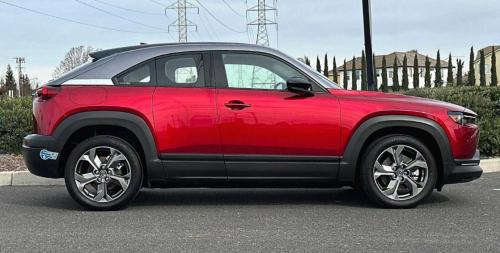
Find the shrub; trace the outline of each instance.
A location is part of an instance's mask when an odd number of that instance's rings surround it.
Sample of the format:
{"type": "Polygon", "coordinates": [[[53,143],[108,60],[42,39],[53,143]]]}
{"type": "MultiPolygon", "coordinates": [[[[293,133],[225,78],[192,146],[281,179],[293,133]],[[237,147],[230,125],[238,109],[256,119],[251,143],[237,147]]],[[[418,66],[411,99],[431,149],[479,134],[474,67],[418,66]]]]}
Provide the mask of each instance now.
{"type": "Polygon", "coordinates": [[[19,154],[22,150],[22,140],[25,135],[32,133],[32,101],[31,97],[23,97],[21,98],[0,98],[0,153],[12,153],[19,154]]]}
{"type": "Polygon", "coordinates": [[[405,92],[406,95],[416,96],[444,101],[463,106],[472,110],[478,114],[477,124],[479,125],[481,133],[480,137],[479,148],[483,156],[500,156],[500,87],[445,87],[447,88],[416,89],[405,92]]]}

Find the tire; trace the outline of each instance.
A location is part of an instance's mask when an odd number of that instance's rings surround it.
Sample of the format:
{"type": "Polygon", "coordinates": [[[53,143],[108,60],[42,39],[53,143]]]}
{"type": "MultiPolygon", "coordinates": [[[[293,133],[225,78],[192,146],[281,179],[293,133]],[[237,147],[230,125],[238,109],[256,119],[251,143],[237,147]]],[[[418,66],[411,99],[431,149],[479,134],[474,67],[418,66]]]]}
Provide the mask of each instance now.
{"type": "Polygon", "coordinates": [[[86,208],[93,210],[116,210],[124,208],[135,198],[141,188],[143,173],[142,167],[137,153],[131,145],[122,139],[112,136],[101,135],[89,138],[78,144],[72,151],[68,158],[65,168],[65,179],[66,187],[69,193],[74,200],[86,208]]]}
{"type": "Polygon", "coordinates": [[[365,149],[366,151],[362,154],[364,158],[360,165],[360,181],[363,191],[370,200],[377,205],[382,207],[397,208],[409,208],[414,207],[431,194],[436,186],[437,180],[438,168],[434,157],[426,145],[417,139],[413,137],[405,135],[389,135],[380,138],[373,142],[365,149]]]}

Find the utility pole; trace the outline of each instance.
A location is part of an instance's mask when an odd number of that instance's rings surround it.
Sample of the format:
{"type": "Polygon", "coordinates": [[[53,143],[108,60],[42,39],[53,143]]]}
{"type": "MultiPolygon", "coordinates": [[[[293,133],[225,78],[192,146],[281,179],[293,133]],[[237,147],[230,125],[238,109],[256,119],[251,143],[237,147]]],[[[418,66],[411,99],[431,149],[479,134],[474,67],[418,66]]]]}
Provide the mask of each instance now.
{"type": "Polygon", "coordinates": [[[374,78],[375,73],[374,68],[373,49],[372,46],[372,35],[371,12],[371,5],[370,0],[362,0],[363,6],[364,33],[365,42],[366,62],[366,70],[367,76],[368,90],[374,91],[378,88],[375,87],[374,78]]]}
{"type": "Polygon", "coordinates": [[[278,25],[276,21],[277,10],[275,6],[276,6],[276,0],[273,0],[272,6],[267,5],[265,0],[257,0],[258,4],[248,9],[247,10],[247,17],[249,12],[257,12],[257,19],[247,24],[249,26],[258,26],[257,33],[256,44],[258,45],[269,46],[269,37],[267,29],[267,25],[275,25],[278,32],[278,25]],[[268,19],[266,13],[270,11],[273,12],[274,19],[268,19]]]}
{"type": "Polygon", "coordinates": [[[16,61],[17,67],[16,67],[18,71],[18,81],[16,85],[16,89],[17,89],[16,93],[17,96],[21,96],[24,95],[21,90],[22,86],[21,88],[22,82],[21,84],[22,78],[22,68],[23,70],[22,64],[26,63],[25,62],[25,58],[23,57],[15,57],[16,61]]]}
{"type": "Polygon", "coordinates": [[[188,27],[194,27],[197,32],[197,25],[189,20],[187,18],[187,14],[186,9],[196,9],[199,15],[199,8],[194,5],[186,0],[178,0],[169,6],[165,8],[165,16],[167,9],[173,9],[177,10],[177,20],[172,23],[168,26],[169,33],[171,29],[178,32],[178,41],[182,43],[188,42],[188,27]]]}

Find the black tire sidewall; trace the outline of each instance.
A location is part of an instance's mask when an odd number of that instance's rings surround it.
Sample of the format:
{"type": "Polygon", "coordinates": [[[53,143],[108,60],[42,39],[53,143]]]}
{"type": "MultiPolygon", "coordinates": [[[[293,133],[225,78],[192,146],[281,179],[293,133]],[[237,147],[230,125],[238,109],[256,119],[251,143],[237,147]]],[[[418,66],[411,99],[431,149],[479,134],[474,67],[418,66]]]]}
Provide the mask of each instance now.
{"type": "Polygon", "coordinates": [[[408,208],[416,206],[418,204],[432,193],[436,185],[437,181],[438,169],[436,161],[430,150],[419,140],[413,137],[405,135],[390,135],[378,139],[368,146],[364,154],[365,159],[361,162],[361,185],[368,198],[377,204],[384,207],[401,208],[408,208]],[[422,154],[426,160],[428,167],[428,177],[427,182],[422,191],[417,196],[407,200],[393,200],[388,198],[378,189],[372,173],[374,163],[380,153],[387,148],[396,145],[406,145],[414,148],[422,154]]]}
{"type": "Polygon", "coordinates": [[[99,136],[92,137],[81,142],[73,149],[66,163],[65,170],[65,183],[68,191],[73,199],[86,208],[94,210],[114,210],[121,209],[127,206],[127,204],[135,198],[139,191],[142,183],[142,166],[136,151],[132,146],[122,139],[112,136],[101,135],[99,136]],[[82,194],[77,188],[74,175],[76,164],[81,155],[88,150],[99,146],[108,146],[116,149],[122,153],[126,157],[130,164],[131,176],[129,185],[125,192],[118,198],[112,201],[103,203],[95,202],[82,195],[82,194]]]}

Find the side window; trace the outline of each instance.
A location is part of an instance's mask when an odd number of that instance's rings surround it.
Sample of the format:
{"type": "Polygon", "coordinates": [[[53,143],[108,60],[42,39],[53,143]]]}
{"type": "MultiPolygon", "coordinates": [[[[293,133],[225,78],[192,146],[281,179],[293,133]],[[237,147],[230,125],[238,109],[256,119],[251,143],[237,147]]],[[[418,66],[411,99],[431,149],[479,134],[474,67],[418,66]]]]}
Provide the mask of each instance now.
{"type": "Polygon", "coordinates": [[[120,85],[128,85],[132,86],[143,85],[152,85],[153,83],[152,77],[154,77],[154,62],[150,61],[136,66],[125,72],[116,77],[115,82],[120,85]]]}
{"type": "Polygon", "coordinates": [[[187,55],[182,55],[168,56],[160,58],[156,61],[158,86],[184,87],[203,87],[205,84],[203,60],[201,54],[191,54],[187,55]]]}
{"type": "Polygon", "coordinates": [[[286,90],[286,80],[295,77],[300,77],[306,79],[304,76],[297,71],[286,64],[274,58],[262,55],[246,53],[222,53],[222,59],[226,75],[228,89],[229,88],[263,89],[270,90],[286,90]]]}

